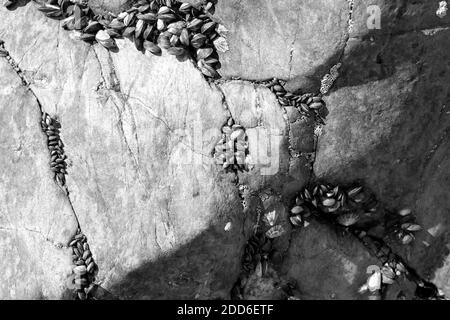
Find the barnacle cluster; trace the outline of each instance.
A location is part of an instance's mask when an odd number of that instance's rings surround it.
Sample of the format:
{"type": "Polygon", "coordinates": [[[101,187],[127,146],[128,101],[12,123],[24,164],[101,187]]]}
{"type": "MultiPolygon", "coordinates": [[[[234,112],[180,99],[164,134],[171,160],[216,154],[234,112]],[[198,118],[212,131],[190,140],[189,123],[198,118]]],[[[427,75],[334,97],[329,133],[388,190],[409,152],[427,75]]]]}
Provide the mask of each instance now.
{"type": "Polygon", "coordinates": [[[336,80],[339,76],[339,68],[343,65],[339,62],[330,69],[330,73],[327,74],[322,78],[320,91],[322,95],[324,95],[329,92],[330,89],[336,80]]]}

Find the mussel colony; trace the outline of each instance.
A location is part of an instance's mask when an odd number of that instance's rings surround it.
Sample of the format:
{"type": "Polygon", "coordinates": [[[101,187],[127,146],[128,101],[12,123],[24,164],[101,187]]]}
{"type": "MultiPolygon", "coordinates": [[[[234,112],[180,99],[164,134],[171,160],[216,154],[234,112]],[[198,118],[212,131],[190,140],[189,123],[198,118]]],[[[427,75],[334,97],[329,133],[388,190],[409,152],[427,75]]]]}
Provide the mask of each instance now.
{"type": "MultiPolygon", "coordinates": [[[[287,91],[284,87],[286,82],[275,78],[269,81],[261,83],[269,88],[276,96],[281,106],[286,107],[291,106],[296,107],[301,114],[308,117],[314,117],[317,122],[321,124],[325,124],[324,120],[328,113],[325,102],[322,97],[322,93],[308,93],[296,94],[287,91]]],[[[329,86],[327,90],[329,89],[334,82],[335,78],[333,78],[323,82],[329,86]]]]}
{"type": "MultiPolygon", "coordinates": [[[[318,184],[311,188],[306,188],[296,197],[294,206],[292,206],[290,220],[294,226],[301,226],[304,219],[310,217],[313,213],[331,222],[345,227],[360,228],[364,228],[364,221],[370,221],[372,216],[379,208],[379,204],[375,197],[372,193],[360,186],[345,188],[328,184],[318,184]]],[[[421,230],[420,225],[416,224],[410,209],[403,209],[398,212],[398,217],[395,224],[392,228],[395,233],[397,238],[401,243],[406,244],[410,243],[414,238],[414,233],[421,230]]]]}
{"type": "MultiPolygon", "coordinates": [[[[50,18],[61,20],[62,27],[67,30],[73,30],[78,39],[90,43],[97,42],[109,50],[118,50],[115,39],[120,38],[127,38],[134,42],[136,49],[143,52],[147,51],[154,55],[161,55],[162,49],[182,60],[189,58],[194,59],[198,68],[206,77],[213,78],[221,77],[216,70],[220,68],[217,50],[227,51],[226,30],[222,26],[211,20],[211,15],[214,11],[214,4],[210,2],[203,6],[194,7],[190,4],[172,0],[139,0],[130,9],[117,15],[110,13],[102,15],[95,15],[85,1],[54,0],[38,1],[38,9],[50,18]]],[[[10,0],[5,3],[6,8],[11,8],[19,1],[15,0],[10,0]]]]}
{"type": "Polygon", "coordinates": [[[60,134],[60,130],[61,126],[59,122],[55,119],[45,112],[43,112],[42,115],[41,127],[47,137],[47,145],[50,152],[50,158],[51,156],[50,165],[51,169],[54,174],[54,179],[58,185],[65,189],[66,185],[66,181],[65,176],[67,173],[67,165],[66,161],[67,157],[64,153],[64,145],[61,139],[60,134]]]}
{"type": "MultiPolygon", "coordinates": [[[[96,42],[109,50],[118,50],[115,39],[127,38],[134,42],[136,49],[143,52],[147,51],[154,55],[161,55],[163,49],[180,60],[193,59],[204,76],[214,79],[220,77],[217,71],[220,67],[218,51],[227,52],[226,29],[212,20],[211,16],[214,12],[214,4],[210,2],[198,7],[172,0],[139,0],[130,9],[117,15],[113,14],[95,15],[85,1],[49,0],[38,1],[38,9],[48,17],[60,20],[64,29],[74,31],[78,39],[90,43],[96,42]]],[[[417,284],[416,297],[423,299],[437,299],[441,298],[435,286],[419,277],[404,261],[389,248],[383,240],[368,234],[365,228],[365,217],[378,210],[379,204],[372,193],[361,186],[342,187],[319,183],[305,188],[299,193],[290,209],[290,221],[295,230],[306,227],[309,219],[318,219],[349,232],[362,242],[371,254],[379,259],[381,267],[372,273],[359,292],[370,292],[369,299],[381,299],[384,289],[404,275],[417,284]]],[[[242,273],[232,292],[232,299],[242,299],[242,293],[249,275],[254,272],[263,276],[267,270],[274,240],[287,232],[279,225],[275,224],[276,211],[264,215],[269,228],[265,231],[258,227],[245,246],[242,261],[242,273]]],[[[337,63],[322,80],[320,92],[295,94],[287,91],[283,80],[274,79],[260,83],[274,92],[282,107],[295,106],[301,115],[314,118],[318,124],[324,124],[328,111],[323,98],[338,77],[341,64],[337,63]]],[[[248,171],[248,142],[245,129],[230,118],[222,129],[222,138],[216,146],[214,156],[227,172],[248,171]]],[[[72,249],[74,266],[71,280],[78,300],[93,299],[92,292],[98,267],[95,263],[85,235],[79,230],[69,245],[72,249]]],[[[41,126],[47,136],[51,159],[50,164],[55,180],[61,187],[65,187],[65,178],[67,166],[63,143],[60,138],[60,123],[43,111],[41,126]]],[[[409,209],[403,209],[391,215],[389,232],[404,246],[414,241],[414,233],[421,230],[409,209]]],[[[0,57],[6,57],[20,76],[21,72],[0,41],[0,57]]],[[[11,9],[18,0],[7,0],[5,6],[11,9]]],[[[27,85],[25,77],[21,76],[22,80],[27,85]]]]}
{"type": "MultiPolygon", "coordinates": [[[[346,188],[329,184],[320,184],[304,189],[296,198],[290,212],[290,220],[293,226],[300,227],[309,219],[315,217],[329,223],[345,228],[357,236],[373,255],[379,259],[382,265],[380,272],[375,272],[369,279],[367,285],[363,287],[362,291],[370,290],[375,298],[382,294],[382,286],[394,283],[396,278],[407,272],[405,265],[398,256],[393,253],[389,247],[385,245],[383,241],[379,241],[366,233],[371,221],[371,216],[381,208],[374,195],[368,190],[358,185],[346,188]]],[[[419,231],[421,227],[416,223],[410,209],[399,210],[399,225],[394,231],[398,240],[404,244],[410,243],[414,237],[413,232],[419,231]]],[[[388,215],[387,219],[392,219],[388,215]]]]}
{"type": "MultiPolygon", "coordinates": [[[[419,299],[445,299],[433,284],[423,279],[411,268],[404,261],[399,255],[395,254],[387,244],[385,240],[396,239],[401,245],[407,245],[414,240],[414,233],[421,230],[421,226],[415,222],[415,218],[410,209],[402,209],[397,212],[390,212],[383,208],[372,193],[367,189],[359,185],[353,185],[346,187],[335,185],[318,183],[311,186],[306,187],[298,194],[290,208],[289,219],[294,232],[301,232],[301,228],[307,227],[312,219],[334,227],[336,232],[343,232],[351,234],[366,247],[369,253],[379,261],[380,265],[373,269],[366,282],[361,287],[359,292],[363,294],[368,292],[368,300],[381,300],[387,288],[401,277],[405,277],[416,284],[415,296],[419,299]],[[386,234],[382,237],[373,234],[369,231],[373,224],[372,216],[378,211],[384,211],[382,223],[386,226],[386,234]]],[[[267,228],[260,228],[247,242],[242,260],[242,274],[233,288],[232,294],[234,298],[241,299],[246,282],[251,273],[256,272],[263,276],[268,267],[270,258],[273,254],[272,249],[274,240],[287,232],[281,226],[276,224],[277,216],[276,211],[269,211],[264,216],[267,228]]]]}
{"type": "Polygon", "coordinates": [[[69,245],[72,250],[72,260],[74,264],[73,272],[70,281],[71,281],[70,286],[73,286],[76,299],[83,300],[94,299],[92,293],[95,287],[95,277],[98,271],[98,267],[94,260],[87,241],[87,237],[79,230],[69,245]]]}

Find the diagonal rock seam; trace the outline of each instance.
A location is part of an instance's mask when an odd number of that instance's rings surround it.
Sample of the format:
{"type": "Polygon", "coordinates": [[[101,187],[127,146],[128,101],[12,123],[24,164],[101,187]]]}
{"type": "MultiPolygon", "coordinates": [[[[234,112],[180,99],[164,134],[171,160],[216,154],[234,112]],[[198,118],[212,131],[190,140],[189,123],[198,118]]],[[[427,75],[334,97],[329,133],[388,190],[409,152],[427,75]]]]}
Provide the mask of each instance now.
{"type": "Polygon", "coordinates": [[[356,237],[364,246],[369,253],[380,261],[383,266],[386,263],[391,259],[393,259],[403,264],[408,272],[407,277],[410,281],[414,282],[419,288],[427,287],[432,290],[430,296],[425,298],[434,298],[440,295],[437,289],[434,284],[424,279],[420,276],[418,272],[399,255],[394,252],[382,239],[367,235],[360,231],[350,229],[350,233],[356,237]]]}
{"type": "MultiPolygon", "coordinates": [[[[33,96],[39,108],[41,114],[41,118],[45,114],[43,106],[35,92],[34,92],[30,86],[30,82],[26,78],[23,72],[15,61],[6,49],[3,41],[0,40],[0,49],[3,49],[3,52],[7,52],[4,57],[6,59],[18,76],[22,81],[22,85],[27,88],[33,96]]],[[[66,196],[72,212],[75,219],[77,223],[79,232],[82,233],[82,229],[77,215],[72,202],[70,196],[67,186],[61,186],[54,180],[63,190],[66,196]]],[[[51,239],[50,239],[40,232],[40,231],[24,228],[25,231],[37,233],[43,236],[47,242],[49,242],[59,249],[64,248],[62,247],[68,248],[70,247],[68,243],[64,245],[60,243],[56,243],[51,239]]],[[[107,295],[111,295],[108,291],[101,287],[97,285],[107,295]]],[[[6,228],[0,227],[0,229],[5,230],[14,230],[16,229],[6,228]]],[[[45,133],[44,129],[40,126],[42,131],[45,133]]],[[[47,140],[47,146],[48,144],[48,138],[46,134],[47,140]]],[[[72,239],[74,235],[73,234],[72,239]]]]}
{"type": "MultiPolygon", "coordinates": [[[[353,218],[338,220],[345,217],[345,213],[338,216],[330,214],[332,207],[324,204],[323,199],[337,199],[338,208],[342,207],[349,197],[353,197],[361,191],[362,186],[352,188],[353,196],[348,192],[346,197],[341,197],[337,195],[342,192],[341,184],[337,184],[330,187],[330,185],[319,183],[313,188],[313,184],[306,188],[297,198],[293,208],[302,208],[299,215],[302,215],[303,209],[313,219],[320,224],[327,225],[343,234],[349,234],[361,242],[369,254],[379,260],[383,266],[387,263],[395,262],[401,263],[406,271],[406,278],[416,284],[416,297],[423,299],[441,299],[442,295],[434,284],[426,280],[400,255],[395,253],[393,249],[387,244],[389,232],[395,232],[395,228],[396,224],[405,224],[404,216],[384,208],[382,209],[391,217],[396,217],[386,225],[387,234],[382,236],[370,234],[367,230],[359,227],[355,224],[358,220],[352,220],[353,218]],[[317,187],[330,189],[334,187],[333,192],[335,196],[320,198],[321,193],[316,191],[317,187]]],[[[356,204],[360,203],[363,205],[375,202],[376,207],[377,200],[371,196],[365,196],[365,199],[360,197],[359,202],[353,202],[356,204]]],[[[408,218],[409,224],[414,224],[409,216],[405,216],[408,218]]],[[[295,215],[299,214],[297,210],[290,212],[295,215]]],[[[358,211],[358,208],[353,207],[350,212],[354,211],[358,211]]],[[[367,211],[367,206],[362,211],[367,211]]]]}

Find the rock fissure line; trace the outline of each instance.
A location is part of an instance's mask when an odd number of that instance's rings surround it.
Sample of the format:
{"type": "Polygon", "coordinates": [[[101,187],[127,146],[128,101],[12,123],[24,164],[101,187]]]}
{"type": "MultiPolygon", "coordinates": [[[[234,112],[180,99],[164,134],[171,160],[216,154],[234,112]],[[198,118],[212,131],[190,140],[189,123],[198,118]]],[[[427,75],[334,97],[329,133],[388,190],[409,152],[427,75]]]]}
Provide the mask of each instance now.
{"type": "MultiPolygon", "coordinates": [[[[26,78],[23,72],[6,49],[3,41],[0,41],[0,56],[5,57],[13,69],[22,80],[22,85],[25,86],[34,97],[41,114],[41,129],[46,136],[47,146],[50,153],[50,167],[54,175],[54,181],[64,192],[76,221],[78,226],[78,230],[72,241],[67,246],[71,247],[75,256],[74,261],[75,266],[73,276],[74,286],[77,291],[77,297],[82,300],[92,298],[92,294],[96,291],[98,286],[94,284],[95,275],[98,271],[98,267],[93,260],[92,254],[87,243],[87,238],[83,235],[78,217],[71,201],[65,178],[67,165],[65,160],[67,159],[64,153],[64,145],[60,137],[61,124],[44,111],[43,106],[36,94],[29,85],[30,83],[26,78]],[[86,249],[81,251],[79,243],[81,242],[86,249]],[[85,263],[84,270],[81,263],[83,260],[85,263]],[[84,277],[82,276],[90,274],[84,277]]],[[[62,243],[57,243],[44,235],[40,231],[23,228],[28,231],[41,234],[47,242],[51,243],[56,247],[60,249],[64,247],[62,243]]],[[[0,229],[13,231],[17,229],[6,228],[0,227],[0,229]]]]}
{"type": "MultiPolygon", "coordinates": [[[[123,93],[121,88],[120,83],[114,70],[114,65],[111,60],[107,62],[111,71],[109,72],[113,81],[107,81],[105,75],[105,71],[98,55],[93,46],[94,55],[99,66],[103,83],[106,85],[106,88],[98,87],[97,91],[103,90],[107,90],[108,94],[107,99],[118,99],[124,106],[129,104],[127,102],[131,99],[136,101],[144,108],[146,109],[153,118],[161,122],[171,133],[180,138],[183,137],[177,133],[176,130],[170,127],[166,120],[163,119],[155,113],[155,111],[143,101],[139,98],[123,93]]],[[[196,150],[195,147],[181,140],[180,139],[180,143],[181,143],[192,151],[192,152],[202,156],[208,157],[211,156],[201,151],[203,150],[196,150]]],[[[116,111],[120,113],[120,111],[116,102],[112,100],[112,102],[116,107],[116,111]]],[[[130,146],[127,143],[127,147],[131,150],[130,146]]],[[[130,106],[129,106],[130,113],[132,110],[130,106]]],[[[107,54],[110,56],[110,53],[107,54]]]]}
{"type": "Polygon", "coordinates": [[[45,241],[50,243],[54,247],[58,249],[61,249],[65,247],[67,248],[68,247],[50,238],[44,234],[40,231],[39,230],[35,230],[23,227],[24,228],[15,228],[0,226],[0,230],[6,231],[17,232],[21,232],[21,231],[25,232],[29,232],[39,234],[45,241]]]}
{"type": "Polygon", "coordinates": [[[403,273],[408,279],[416,284],[416,297],[422,299],[443,299],[435,285],[425,280],[416,272],[414,268],[407,264],[403,258],[393,252],[383,239],[370,234],[369,222],[364,220],[361,212],[366,212],[374,214],[381,210],[386,210],[388,214],[384,216],[383,222],[377,221],[378,224],[385,223],[387,227],[383,236],[393,236],[404,245],[411,243],[414,238],[413,233],[421,230],[414,217],[409,209],[403,209],[396,213],[380,208],[374,194],[361,186],[355,184],[348,187],[344,187],[318,183],[305,188],[297,197],[290,211],[290,220],[294,227],[302,227],[304,222],[311,218],[338,229],[342,232],[349,232],[361,242],[369,253],[378,259],[382,263],[380,281],[375,287],[371,287],[372,282],[368,282],[368,287],[362,291],[370,290],[372,299],[381,299],[384,289],[395,281],[403,273]]]}

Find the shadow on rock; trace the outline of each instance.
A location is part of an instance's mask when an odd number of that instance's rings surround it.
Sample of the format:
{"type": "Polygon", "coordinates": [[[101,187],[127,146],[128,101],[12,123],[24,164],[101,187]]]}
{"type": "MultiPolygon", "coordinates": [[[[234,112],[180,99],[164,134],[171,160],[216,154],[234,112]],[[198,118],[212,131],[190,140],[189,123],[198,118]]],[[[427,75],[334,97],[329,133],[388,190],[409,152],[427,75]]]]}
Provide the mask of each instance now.
{"type": "Polygon", "coordinates": [[[237,239],[217,231],[213,228],[209,228],[185,245],[170,253],[161,257],[154,261],[148,262],[135,269],[119,281],[107,289],[123,299],[230,299],[230,293],[233,285],[239,275],[241,266],[241,258],[246,237],[244,233],[237,239]]]}
{"type": "Polygon", "coordinates": [[[447,255],[448,235],[450,231],[450,223],[447,218],[450,203],[442,190],[448,190],[448,174],[438,168],[448,168],[450,164],[450,111],[450,91],[446,83],[450,83],[450,61],[448,57],[450,38],[448,31],[436,30],[422,32],[420,30],[389,35],[367,36],[349,41],[348,51],[344,57],[342,73],[332,91],[325,99],[330,111],[323,134],[320,138],[314,172],[319,179],[341,184],[360,179],[374,190],[378,199],[393,211],[407,207],[412,209],[424,229],[413,244],[396,248],[403,257],[412,262],[413,267],[421,274],[431,278],[434,270],[442,264],[442,257],[447,255]],[[428,230],[440,226],[439,235],[431,236],[428,230]],[[437,177],[435,171],[441,172],[437,177]]]}

